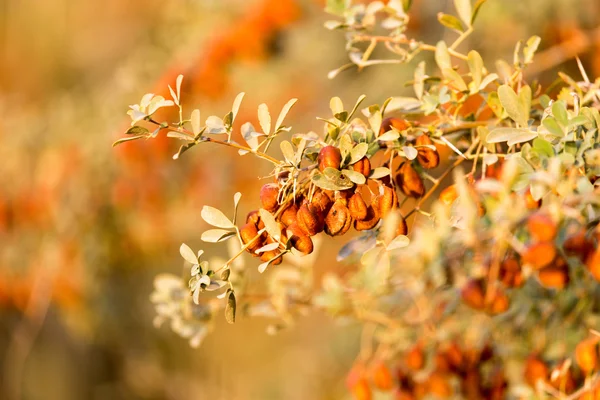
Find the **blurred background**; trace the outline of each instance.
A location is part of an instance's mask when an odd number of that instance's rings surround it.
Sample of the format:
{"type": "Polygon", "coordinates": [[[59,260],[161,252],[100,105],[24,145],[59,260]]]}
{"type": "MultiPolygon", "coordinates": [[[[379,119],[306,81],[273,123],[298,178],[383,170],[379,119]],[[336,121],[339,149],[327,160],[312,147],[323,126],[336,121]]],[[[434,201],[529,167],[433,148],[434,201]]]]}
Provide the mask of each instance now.
{"type": "MultiPolygon", "coordinates": [[[[292,96],[300,99],[286,120],[298,133],[322,129],[315,116],[327,116],[330,96],[339,96],[350,106],[361,93],[368,96],[367,103],[380,103],[389,96],[412,95],[403,83],[411,78],[414,65],[373,67],[362,72],[347,71],[328,81],[327,72],[347,62],[343,33],[324,30],[324,0],[106,0],[99,2],[59,0],[0,0],[0,399],[64,400],[88,399],[347,399],[344,378],[359,347],[359,329],[353,325],[340,326],[318,312],[298,319],[295,327],[272,337],[264,332],[271,320],[240,318],[234,326],[219,320],[217,328],[196,351],[166,327],[156,330],[151,323],[155,312],[148,299],[156,273],[181,273],[182,263],[177,249],[183,241],[212,255],[226,257],[224,246],[202,245],[199,234],[207,228],[200,217],[201,206],[231,204],[234,192],[243,192],[241,216],[259,205],[258,192],[269,166],[254,159],[240,158],[232,150],[200,145],[173,162],[178,143],[160,138],[152,141],[128,143],[114,149],[110,145],[129,126],[128,107],[148,92],[167,94],[166,88],[183,72],[183,105],[201,110],[203,116],[226,114],[236,93],[247,92],[237,123],[256,120],[256,107],[265,101],[275,115],[292,96]]],[[[579,53],[589,76],[600,76],[600,4],[595,0],[489,0],[480,13],[475,33],[464,45],[480,51],[490,68],[498,57],[511,59],[515,42],[536,34],[542,37],[541,51],[530,73],[547,86],[554,81],[557,66],[580,79],[573,56],[579,53]]],[[[438,11],[453,12],[452,1],[414,0],[409,35],[434,43],[443,37],[454,38],[437,23],[438,11]]],[[[327,269],[345,270],[334,258],[342,242],[327,238],[315,265],[315,284],[327,269]]]]}

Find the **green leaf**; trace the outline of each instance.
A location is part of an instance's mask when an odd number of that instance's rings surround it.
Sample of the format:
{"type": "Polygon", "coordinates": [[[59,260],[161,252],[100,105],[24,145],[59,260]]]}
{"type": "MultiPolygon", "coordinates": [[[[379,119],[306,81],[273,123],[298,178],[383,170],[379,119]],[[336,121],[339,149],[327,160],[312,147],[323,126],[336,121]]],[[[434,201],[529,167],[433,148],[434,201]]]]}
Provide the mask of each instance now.
{"type": "Polygon", "coordinates": [[[352,188],[354,184],[349,178],[344,175],[338,170],[329,167],[324,169],[324,173],[316,173],[312,178],[312,182],[317,186],[323,189],[330,190],[343,190],[352,188]]]}
{"type": "Polygon", "coordinates": [[[446,43],[443,41],[439,41],[436,46],[435,57],[436,63],[441,71],[445,69],[450,69],[452,68],[450,56],[446,43]]]}
{"type": "Polygon", "coordinates": [[[529,64],[533,62],[533,59],[534,55],[538,48],[541,41],[541,38],[538,36],[533,36],[527,40],[526,45],[523,51],[524,57],[524,64],[529,64]]]}
{"type": "Polygon", "coordinates": [[[202,233],[201,238],[202,241],[212,243],[217,243],[225,240],[235,236],[235,232],[227,230],[219,229],[212,229],[206,231],[202,233]]]}
{"type": "Polygon", "coordinates": [[[209,206],[205,205],[201,211],[201,216],[204,221],[211,225],[219,228],[230,229],[235,227],[233,223],[227,218],[223,212],[216,208],[209,206]]]}
{"type": "Polygon", "coordinates": [[[448,28],[456,31],[460,33],[464,32],[465,29],[463,25],[460,20],[456,17],[452,15],[446,14],[440,12],[440,13],[437,14],[437,18],[440,24],[448,28]]]}
{"type": "Polygon", "coordinates": [[[515,92],[510,86],[506,85],[501,85],[498,90],[498,96],[501,103],[503,107],[506,111],[508,113],[509,117],[522,126],[527,126],[527,122],[528,116],[524,112],[520,102],[519,98],[515,92]]]}
{"type": "Polygon", "coordinates": [[[525,116],[526,121],[528,120],[530,115],[531,109],[532,94],[530,86],[526,84],[526,86],[521,87],[518,95],[519,99],[519,105],[521,109],[521,113],[525,116]]]}
{"type": "Polygon", "coordinates": [[[486,100],[487,103],[498,119],[499,118],[503,118],[504,112],[504,110],[501,103],[499,98],[497,92],[491,92],[488,96],[486,100]]]}
{"type": "Polygon", "coordinates": [[[180,147],[178,151],[172,158],[175,160],[176,160],[185,152],[196,145],[198,143],[194,141],[183,145],[181,146],[180,147]]]}
{"type": "Polygon", "coordinates": [[[377,138],[378,141],[394,141],[399,139],[400,135],[396,130],[391,130],[383,134],[378,137],[377,138]]]}
{"type": "Polygon", "coordinates": [[[265,225],[265,228],[267,232],[273,239],[278,240],[280,239],[281,235],[277,222],[272,214],[263,208],[259,208],[259,213],[261,220],[265,225]]]}
{"type": "Polygon", "coordinates": [[[549,116],[542,121],[543,126],[549,131],[549,132],[558,137],[562,137],[564,136],[564,132],[563,130],[554,118],[550,116],[549,116]]]}
{"type": "Polygon", "coordinates": [[[326,12],[334,15],[343,16],[345,11],[347,7],[347,1],[345,0],[327,0],[325,11],[326,12]]]}
{"type": "Polygon", "coordinates": [[[407,12],[409,11],[412,5],[412,0],[402,0],[403,8],[404,11],[407,12]]]}
{"type": "Polygon", "coordinates": [[[200,110],[198,109],[194,109],[191,114],[191,120],[192,130],[195,135],[199,135],[201,128],[200,110]]]}
{"type": "Polygon", "coordinates": [[[140,126],[131,126],[125,133],[125,134],[132,135],[144,135],[149,134],[149,130],[147,128],[140,126]]]}
{"type": "Polygon", "coordinates": [[[367,152],[369,147],[367,143],[360,143],[355,146],[354,146],[350,152],[350,159],[349,164],[351,165],[359,161],[365,156],[367,152]]]}
{"type": "Polygon", "coordinates": [[[235,294],[232,289],[228,289],[226,297],[227,301],[225,309],[225,316],[226,320],[229,324],[233,324],[235,322],[236,308],[236,299],[235,294]]]}
{"type": "Polygon", "coordinates": [[[366,180],[365,176],[361,173],[353,170],[344,169],[340,172],[347,177],[354,183],[358,185],[363,185],[366,181],[366,180]]]}
{"type": "Polygon", "coordinates": [[[197,258],[195,253],[193,252],[189,246],[184,243],[180,246],[180,254],[184,259],[185,260],[191,264],[198,264],[198,258],[197,258]]]}
{"type": "Polygon", "coordinates": [[[295,165],[295,152],[291,143],[287,141],[282,141],[280,145],[281,150],[283,155],[287,162],[293,165],[295,165]]]}
{"type": "Polygon", "coordinates": [[[473,50],[468,53],[468,64],[471,75],[473,82],[474,87],[479,90],[482,81],[483,71],[483,61],[481,55],[477,51],[473,50]]]}
{"type": "Polygon", "coordinates": [[[127,142],[144,138],[148,137],[145,135],[138,135],[136,136],[132,136],[119,139],[115,141],[112,145],[112,147],[116,147],[116,146],[121,144],[127,142]]]}
{"type": "Polygon", "coordinates": [[[241,103],[245,94],[246,93],[242,92],[238,94],[234,100],[231,113],[232,113],[232,119],[231,123],[233,124],[233,122],[238,114],[241,103]]]}
{"type": "Polygon", "coordinates": [[[352,117],[360,105],[364,100],[366,97],[366,95],[362,94],[357,100],[351,112],[349,113],[348,118],[349,119],[352,117]]]}
{"type": "Polygon", "coordinates": [[[414,147],[410,146],[403,146],[402,149],[405,155],[408,160],[413,160],[417,157],[418,153],[418,152],[414,147]]]}
{"type": "Polygon", "coordinates": [[[416,95],[419,100],[421,100],[424,92],[424,81],[426,76],[425,73],[425,61],[421,61],[415,69],[414,74],[414,80],[413,87],[416,95]]]}
{"type": "Polygon", "coordinates": [[[385,176],[389,176],[390,174],[390,169],[385,167],[378,167],[373,169],[372,169],[370,174],[369,177],[371,179],[379,179],[385,176]]]}
{"type": "Polygon", "coordinates": [[[259,105],[258,110],[258,116],[259,122],[263,131],[266,135],[270,135],[271,125],[271,117],[268,110],[268,106],[264,103],[263,103],[259,105]]]}
{"type": "Polygon", "coordinates": [[[275,129],[275,131],[278,131],[282,126],[285,118],[291,109],[297,101],[297,100],[298,99],[294,98],[290,100],[283,106],[283,107],[280,113],[276,122],[275,129]]]}
{"type": "Polygon", "coordinates": [[[194,141],[195,139],[187,134],[181,133],[183,132],[174,131],[170,131],[167,133],[167,137],[174,138],[181,140],[188,141],[194,141]]]}
{"type": "Polygon", "coordinates": [[[541,105],[544,109],[547,108],[550,104],[551,98],[546,94],[544,94],[539,97],[539,101],[541,105]]]}
{"type": "Polygon", "coordinates": [[[501,127],[493,130],[488,134],[486,139],[487,143],[495,143],[510,142],[507,144],[511,145],[517,143],[525,142],[537,137],[537,133],[525,128],[501,127]]]}
{"type": "Polygon", "coordinates": [[[396,236],[387,246],[386,248],[388,251],[400,248],[403,248],[408,246],[410,242],[410,240],[407,236],[403,235],[396,236]]]}
{"type": "Polygon", "coordinates": [[[540,154],[544,155],[548,157],[553,157],[554,155],[554,149],[551,143],[539,137],[533,140],[533,148],[540,154]]]}
{"type": "Polygon", "coordinates": [[[332,97],[330,101],[330,108],[333,116],[340,113],[344,111],[344,108],[342,100],[338,97],[332,97]]]}
{"type": "Polygon", "coordinates": [[[450,82],[454,86],[459,90],[463,92],[468,91],[468,88],[463,78],[454,70],[450,68],[447,68],[442,70],[443,74],[450,82]]]}
{"type": "Polygon", "coordinates": [[[474,23],[477,16],[479,12],[481,7],[487,0],[477,0],[474,5],[472,14],[471,19],[471,25],[474,23]]]}
{"type": "Polygon", "coordinates": [[[560,100],[555,102],[554,102],[552,106],[552,112],[554,117],[560,125],[561,124],[565,128],[568,124],[568,115],[564,101],[560,100]]]}
{"type": "Polygon", "coordinates": [[[472,14],[472,9],[471,0],[454,0],[454,4],[458,14],[460,18],[467,26],[471,26],[472,14]]]}

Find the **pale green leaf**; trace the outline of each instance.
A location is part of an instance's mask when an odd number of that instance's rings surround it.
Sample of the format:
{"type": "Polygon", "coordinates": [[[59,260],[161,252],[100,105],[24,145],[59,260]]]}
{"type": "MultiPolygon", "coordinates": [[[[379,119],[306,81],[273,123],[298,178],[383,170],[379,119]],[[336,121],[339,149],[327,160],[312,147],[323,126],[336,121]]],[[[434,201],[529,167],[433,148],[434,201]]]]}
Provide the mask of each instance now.
{"type": "Polygon", "coordinates": [[[268,107],[265,103],[263,103],[259,105],[258,110],[258,117],[261,128],[266,135],[270,135],[271,125],[271,117],[269,112],[268,107]]]}
{"type": "Polygon", "coordinates": [[[282,126],[285,118],[291,109],[297,101],[297,100],[298,99],[294,98],[290,100],[289,100],[283,107],[277,119],[275,127],[275,131],[278,131],[282,126]]]}
{"type": "Polygon", "coordinates": [[[470,26],[472,18],[472,9],[471,0],[454,0],[454,4],[458,14],[460,18],[466,26],[470,26]]]}
{"type": "Polygon", "coordinates": [[[189,246],[184,243],[180,246],[180,255],[188,262],[192,264],[198,264],[198,259],[195,254],[191,249],[189,246]]]}
{"type": "Polygon", "coordinates": [[[209,206],[205,205],[201,211],[201,216],[205,222],[213,226],[220,228],[229,229],[234,228],[234,224],[226,217],[224,213],[216,208],[209,206]]]}

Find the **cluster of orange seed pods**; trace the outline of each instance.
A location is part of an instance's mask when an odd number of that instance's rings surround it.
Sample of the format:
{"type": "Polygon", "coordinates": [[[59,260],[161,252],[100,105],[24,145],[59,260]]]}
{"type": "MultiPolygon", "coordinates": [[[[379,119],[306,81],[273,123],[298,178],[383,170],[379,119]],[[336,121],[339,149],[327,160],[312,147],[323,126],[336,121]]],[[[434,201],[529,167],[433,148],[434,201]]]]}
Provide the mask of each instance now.
{"type": "Polygon", "coordinates": [[[403,353],[393,369],[381,362],[376,362],[370,369],[356,368],[349,375],[348,383],[356,400],[369,400],[373,398],[373,391],[394,391],[394,398],[398,400],[414,400],[428,398],[450,398],[458,396],[469,400],[504,399],[508,385],[500,361],[496,357],[493,349],[489,344],[479,348],[468,346],[460,346],[455,340],[438,344],[429,357],[425,352],[425,347],[419,342],[403,353]]]}
{"type": "MultiPolygon", "coordinates": [[[[265,226],[261,220],[258,211],[251,212],[246,219],[246,223],[239,231],[248,251],[255,256],[260,256],[262,261],[274,260],[273,264],[279,264],[282,259],[280,255],[288,248],[288,243],[300,253],[307,254],[313,252],[313,243],[311,237],[323,231],[330,236],[344,235],[353,227],[357,232],[375,228],[380,220],[399,207],[399,201],[396,187],[407,197],[419,198],[424,195],[426,189],[422,178],[412,162],[407,160],[402,162],[394,175],[394,183],[387,176],[376,179],[369,178],[372,170],[371,161],[368,155],[345,167],[361,174],[366,178],[365,185],[354,185],[349,189],[333,191],[311,186],[291,199],[281,199],[281,182],[264,184],[260,192],[261,207],[275,215],[281,232],[278,248],[256,254],[257,250],[270,243],[275,243],[275,239],[265,232],[258,234],[265,226]],[[373,193],[368,186],[369,181],[377,183],[378,193],[373,193]]],[[[434,168],[439,165],[440,157],[429,136],[421,135],[412,141],[418,155],[414,161],[422,168],[434,168]]],[[[317,158],[317,168],[322,172],[329,167],[340,171],[343,161],[340,149],[332,144],[321,148],[317,158]]],[[[382,122],[381,134],[391,129],[405,130],[410,126],[406,121],[396,118],[388,118],[382,122]]],[[[406,221],[401,217],[396,231],[397,235],[405,235],[408,231],[406,221]]]]}

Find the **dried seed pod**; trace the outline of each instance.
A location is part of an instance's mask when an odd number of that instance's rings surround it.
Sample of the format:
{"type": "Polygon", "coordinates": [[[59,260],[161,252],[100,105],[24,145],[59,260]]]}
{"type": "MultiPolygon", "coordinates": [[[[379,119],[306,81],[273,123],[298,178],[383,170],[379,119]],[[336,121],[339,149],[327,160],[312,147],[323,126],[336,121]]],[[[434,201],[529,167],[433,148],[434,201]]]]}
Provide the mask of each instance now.
{"type": "Polygon", "coordinates": [[[297,221],[297,217],[298,207],[297,205],[292,203],[292,204],[287,207],[286,208],[281,214],[279,218],[282,223],[286,226],[288,226],[296,222],[297,221]]]}
{"type": "Polygon", "coordinates": [[[262,237],[257,237],[258,233],[257,226],[250,222],[244,225],[240,230],[240,235],[244,245],[249,243],[251,244],[247,247],[247,251],[251,253],[252,255],[256,256],[255,251],[261,247],[262,247],[263,243],[262,237]]]}
{"type": "Polygon", "coordinates": [[[387,186],[383,186],[383,194],[377,198],[379,199],[378,207],[381,218],[383,218],[386,216],[398,206],[398,198],[394,188],[387,186]]]}
{"type": "Polygon", "coordinates": [[[501,177],[503,165],[503,160],[499,158],[497,162],[493,164],[487,165],[485,175],[486,178],[489,178],[500,179],[501,177]]]}
{"type": "Polygon", "coordinates": [[[353,170],[362,174],[367,178],[368,178],[371,172],[371,166],[369,158],[365,156],[357,162],[351,166],[353,170]]]}
{"type": "Polygon", "coordinates": [[[592,241],[587,236],[585,227],[578,227],[576,231],[567,236],[567,237],[563,243],[563,248],[566,254],[570,256],[578,256],[582,261],[587,259],[588,255],[594,250],[594,245],[592,241]]]}
{"type": "Polygon", "coordinates": [[[383,120],[380,127],[379,136],[393,129],[392,127],[399,131],[403,131],[409,128],[410,124],[405,120],[400,118],[392,117],[388,117],[383,120]]]}
{"type": "Polygon", "coordinates": [[[325,219],[325,231],[328,235],[333,236],[343,235],[348,231],[352,224],[352,217],[350,211],[341,199],[335,202],[328,213],[325,219]]]}
{"type": "Polygon", "coordinates": [[[299,209],[297,213],[297,222],[301,229],[309,236],[313,236],[320,232],[324,230],[324,219],[319,209],[316,205],[304,203],[299,209]]]}
{"type": "Polygon", "coordinates": [[[439,200],[443,203],[449,206],[453,204],[453,203],[458,197],[458,191],[456,185],[452,185],[447,187],[443,190],[442,191],[439,196],[439,200]]]}
{"type": "Polygon", "coordinates": [[[399,215],[399,222],[398,227],[396,231],[396,236],[403,235],[407,235],[408,233],[408,227],[405,219],[403,216],[399,215]]]}
{"type": "Polygon", "coordinates": [[[549,376],[550,384],[556,389],[568,394],[573,392],[576,386],[576,383],[574,378],[572,369],[569,366],[565,365],[566,361],[562,361],[555,366],[550,372],[549,376]]]}
{"type": "Polygon", "coordinates": [[[422,179],[417,172],[412,166],[410,162],[404,162],[400,167],[395,179],[398,186],[406,196],[417,198],[422,197],[425,192],[425,187],[422,179]]]}
{"type": "Polygon", "coordinates": [[[339,169],[341,162],[341,152],[337,147],[333,146],[326,146],[319,151],[318,158],[318,167],[321,172],[323,172],[325,168],[330,167],[330,168],[339,169]]]}
{"type": "Polygon", "coordinates": [[[354,228],[358,231],[368,230],[374,228],[380,220],[378,207],[375,203],[379,201],[376,197],[370,206],[367,207],[367,215],[365,219],[361,220],[356,220],[354,223],[354,228]]]}
{"type": "Polygon", "coordinates": [[[454,340],[447,349],[443,353],[443,355],[449,368],[456,373],[462,372],[465,366],[465,357],[461,348],[454,340]]]}
{"type": "Polygon", "coordinates": [[[420,344],[416,344],[406,353],[405,358],[405,364],[407,368],[413,371],[418,371],[422,369],[425,365],[425,356],[423,350],[423,346],[420,344]]]}
{"type": "MultiPolygon", "coordinates": [[[[428,169],[435,168],[439,165],[440,161],[440,157],[438,151],[427,147],[417,148],[418,153],[417,160],[421,166],[428,169]]],[[[416,140],[416,146],[422,146],[433,145],[432,141],[429,137],[425,135],[420,135],[416,140]]]]}
{"type": "Polygon", "coordinates": [[[538,212],[529,216],[527,220],[527,228],[531,236],[536,240],[541,242],[552,241],[556,237],[557,231],[557,226],[555,222],[545,213],[538,212]]]}
{"type": "Polygon", "coordinates": [[[291,244],[295,249],[304,254],[311,254],[314,248],[312,240],[309,236],[304,233],[304,232],[296,222],[287,227],[287,236],[289,239],[291,244]]]}
{"type": "Polygon", "coordinates": [[[263,208],[268,211],[271,212],[275,211],[278,207],[278,200],[279,188],[276,184],[270,183],[262,186],[260,193],[260,198],[263,208]]]}
{"type": "Polygon", "coordinates": [[[333,203],[330,197],[323,191],[319,190],[313,196],[311,203],[312,204],[318,207],[318,209],[323,216],[327,215],[333,203]]]}
{"type": "Polygon", "coordinates": [[[527,209],[531,210],[535,210],[540,208],[542,204],[542,200],[535,200],[532,195],[529,188],[528,188],[524,194],[525,204],[527,209]]]}
{"type": "Polygon", "coordinates": [[[372,371],[372,380],[376,388],[382,391],[388,391],[392,389],[395,385],[394,379],[389,369],[383,362],[378,362],[374,367],[372,371]]]}
{"type": "Polygon", "coordinates": [[[538,271],[538,279],[541,285],[547,288],[556,289],[561,289],[565,288],[568,284],[570,280],[568,267],[564,261],[560,262],[556,262],[552,265],[543,268],[538,271]]]}
{"type": "Polygon", "coordinates": [[[364,220],[367,216],[367,206],[362,196],[359,192],[356,192],[350,199],[348,202],[348,207],[350,211],[352,218],[356,220],[364,220]]]}
{"type": "Polygon", "coordinates": [[[538,270],[549,265],[553,261],[556,256],[556,248],[552,242],[540,242],[529,246],[523,255],[522,260],[524,264],[527,264],[533,268],[533,269],[538,270]]]}
{"type": "Polygon", "coordinates": [[[483,310],[485,307],[485,294],[483,288],[483,281],[476,279],[472,279],[461,289],[461,295],[463,302],[473,309],[479,310],[483,310]]]}
{"type": "Polygon", "coordinates": [[[249,212],[246,219],[246,223],[251,223],[257,226],[259,222],[260,218],[260,215],[258,210],[254,210],[254,211],[249,212]]]}
{"type": "Polygon", "coordinates": [[[541,381],[546,382],[548,379],[549,371],[548,367],[543,360],[542,360],[535,355],[530,355],[527,359],[525,363],[524,376],[525,380],[532,388],[536,388],[537,382],[541,380],[541,381]]]}
{"type": "Polygon", "coordinates": [[[575,360],[580,369],[587,375],[596,370],[600,368],[600,362],[598,358],[598,337],[593,337],[584,340],[579,343],[576,347],[575,352],[575,360]]]}

